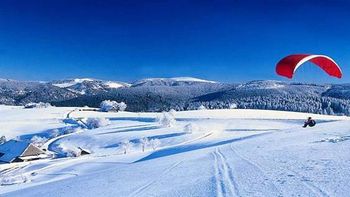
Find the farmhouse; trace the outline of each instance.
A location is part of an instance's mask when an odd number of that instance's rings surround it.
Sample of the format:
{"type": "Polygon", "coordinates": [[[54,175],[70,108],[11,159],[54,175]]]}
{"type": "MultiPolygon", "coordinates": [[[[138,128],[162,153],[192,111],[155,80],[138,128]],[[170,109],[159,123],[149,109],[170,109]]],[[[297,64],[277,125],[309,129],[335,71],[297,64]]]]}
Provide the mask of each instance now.
{"type": "Polygon", "coordinates": [[[30,161],[48,157],[43,150],[42,150],[30,143],[14,140],[10,140],[0,145],[0,163],[8,163],[17,162],[30,161]]]}

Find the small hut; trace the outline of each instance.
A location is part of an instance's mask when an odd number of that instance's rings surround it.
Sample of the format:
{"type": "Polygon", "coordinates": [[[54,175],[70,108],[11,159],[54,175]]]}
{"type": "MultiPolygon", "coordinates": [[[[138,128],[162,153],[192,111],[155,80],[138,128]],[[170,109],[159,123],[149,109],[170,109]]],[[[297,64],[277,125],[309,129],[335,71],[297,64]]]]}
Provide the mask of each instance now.
{"type": "Polygon", "coordinates": [[[86,149],[84,149],[80,147],[77,148],[80,150],[80,154],[81,156],[91,154],[91,151],[90,151],[86,149]]]}
{"type": "Polygon", "coordinates": [[[19,162],[36,160],[44,158],[47,158],[48,156],[44,151],[32,144],[27,142],[14,140],[10,140],[0,145],[0,163],[8,163],[19,162]]]}

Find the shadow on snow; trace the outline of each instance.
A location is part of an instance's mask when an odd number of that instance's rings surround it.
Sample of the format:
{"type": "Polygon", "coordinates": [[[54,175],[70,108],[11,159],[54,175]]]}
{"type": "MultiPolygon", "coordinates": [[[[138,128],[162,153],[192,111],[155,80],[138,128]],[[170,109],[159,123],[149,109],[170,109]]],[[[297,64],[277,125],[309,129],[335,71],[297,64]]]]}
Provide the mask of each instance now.
{"type": "Polygon", "coordinates": [[[134,131],[144,131],[158,129],[162,127],[159,126],[148,126],[148,127],[132,128],[125,129],[123,130],[119,130],[106,132],[95,134],[98,135],[103,135],[115,133],[131,132],[134,131]]]}
{"type": "MultiPolygon", "coordinates": [[[[188,133],[183,132],[180,132],[176,133],[166,134],[160,135],[156,135],[148,137],[146,137],[150,140],[155,139],[163,139],[168,138],[181,136],[186,134],[188,133]]],[[[119,146],[119,143],[115,144],[114,144],[103,147],[105,148],[114,148],[119,146]]],[[[129,141],[136,144],[139,143],[140,143],[140,139],[133,139],[131,140],[129,141]]]]}
{"type": "Polygon", "coordinates": [[[208,148],[227,144],[243,140],[245,140],[261,136],[266,135],[273,133],[274,132],[266,132],[268,133],[264,133],[256,134],[248,136],[236,138],[228,140],[216,142],[200,143],[193,144],[187,145],[181,145],[173,147],[165,148],[157,151],[137,161],[135,161],[135,163],[154,159],[173,155],[191,151],[208,148]]]}

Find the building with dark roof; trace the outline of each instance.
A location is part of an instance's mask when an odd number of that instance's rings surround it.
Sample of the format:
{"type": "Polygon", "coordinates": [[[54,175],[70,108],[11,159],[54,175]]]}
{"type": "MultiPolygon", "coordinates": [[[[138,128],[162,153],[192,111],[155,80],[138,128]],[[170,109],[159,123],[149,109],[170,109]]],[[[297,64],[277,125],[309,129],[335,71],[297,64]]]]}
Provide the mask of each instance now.
{"type": "Polygon", "coordinates": [[[48,156],[44,151],[32,144],[27,142],[14,140],[10,140],[0,145],[0,163],[6,163],[19,162],[35,160],[45,158],[49,157],[48,156]]]}

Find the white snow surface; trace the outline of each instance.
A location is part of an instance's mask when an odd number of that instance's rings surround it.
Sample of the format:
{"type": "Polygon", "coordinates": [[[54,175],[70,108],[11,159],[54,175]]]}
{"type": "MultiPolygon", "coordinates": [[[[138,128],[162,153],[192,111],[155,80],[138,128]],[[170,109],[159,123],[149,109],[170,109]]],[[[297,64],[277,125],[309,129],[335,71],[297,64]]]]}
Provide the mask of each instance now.
{"type": "Polygon", "coordinates": [[[65,127],[74,127],[74,120],[96,117],[108,118],[111,124],[107,126],[60,136],[49,140],[45,146],[52,152],[63,155],[64,151],[80,147],[92,152],[92,154],[79,157],[65,157],[12,164],[0,164],[0,196],[162,196],[348,196],[350,189],[350,122],[348,117],[330,116],[291,112],[234,109],[226,110],[208,110],[177,112],[172,112],[177,121],[173,127],[163,127],[156,121],[161,113],[135,113],[125,112],[111,113],[78,111],[71,113],[72,121],[64,121],[65,115],[74,108],[23,109],[19,107],[0,106],[1,117],[0,122],[0,135],[6,135],[7,139],[16,137],[22,139],[35,135],[43,135],[53,129],[61,129],[65,127]],[[155,150],[148,146],[143,153],[139,142],[143,137],[160,140],[160,146],[155,150]],[[310,128],[302,128],[303,121],[310,115],[317,121],[317,126],[310,128]],[[124,155],[119,143],[129,141],[132,147],[124,155]],[[185,126],[193,123],[198,127],[195,132],[185,132],[185,126]]]}
{"type": "MultiPolygon", "coordinates": [[[[64,80],[60,82],[55,83],[52,85],[62,88],[66,88],[71,87],[75,85],[80,84],[87,81],[90,82],[91,82],[95,81],[100,82],[104,85],[110,88],[115,89],[123,87],[127,87],[131,85],[126,83],[121,82],[111,81],[104,81],[88,78],[75,78],[77,79],[65,80],[64,80]]],[[[74,91],[74,89],[69,89],[72,91],[74,91]]],[[[84,93],[83,91],[82,93],[84,93]]]]}
{"type": "Polygon", "coordinates": [[[216,83],[215,81],[211,81],[197,78],[189,77],[173,77],[175,78],[170,78],[171,80],[178,81],[188,81],[199,82],[212,83],[216,83]]]}
{"type": "Polygon", "coordinates": [[[94,81],[94,79],[86,78],[75,78],[77,79],[67,80],[66,81],[62,83],[57,83],[52,85],[62,88],[65,88],[70,87],[77,84],[81,83],[85,81],[94,81]]]}
{"type": "Polygon", "coordinates": [[[125,84],[123,84],[111,81],[107,81],[106,83],[105,81],[105,85],[109,87],[110,88],[114,88],[117,89],[115,88],[125,87],[125,84]]]}
{"type": "Polygon", "coordinates": [[[211,81],[197,78],[191,77],[175,77],[171,78],[148,78],[137,81],[136,84],[137,84],[148,81],[161,80],[168,80],[182,82],[194,82],[211,83],[216,83],[215,81],[211,81]]]}

